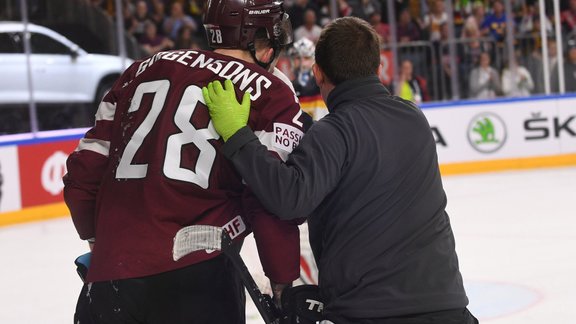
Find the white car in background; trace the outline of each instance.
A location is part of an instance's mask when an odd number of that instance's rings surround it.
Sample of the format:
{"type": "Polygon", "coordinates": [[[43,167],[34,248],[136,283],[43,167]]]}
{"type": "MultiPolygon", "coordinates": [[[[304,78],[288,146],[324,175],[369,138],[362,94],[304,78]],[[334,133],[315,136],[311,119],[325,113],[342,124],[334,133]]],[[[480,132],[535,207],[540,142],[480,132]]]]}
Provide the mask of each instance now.
{"type": "MultiPolygon", "coordinates": [[[[30,61],[34,102],[40,103],[98,103],[102,97],[111,87],[113,83],[119,76],[133,61],[127,58],[123,61],[121,57],[112,55],[90,54],[62,35],[50,29],[34,24],[28,24],[27,30],[30,41],[30,61]]],[[[0,104],[20,104],[29,102],[29,91],[26,55],[24,51],[24,24],[20,22],[0,22],[0,104]]]]}

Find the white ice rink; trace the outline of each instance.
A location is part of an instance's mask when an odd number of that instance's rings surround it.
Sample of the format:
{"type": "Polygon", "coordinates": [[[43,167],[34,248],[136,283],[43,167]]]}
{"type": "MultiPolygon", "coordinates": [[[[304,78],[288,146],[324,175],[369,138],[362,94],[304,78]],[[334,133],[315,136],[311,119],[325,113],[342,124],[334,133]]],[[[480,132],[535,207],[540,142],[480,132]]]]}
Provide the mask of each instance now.
{"type": "MultiPolygon", "coordinates": [[[[461,267],[470,301],[469,307],[482,323],[501,324],[525,324],[576,323],[574,313],[576,303],[576,167],[445,177],[444,183],[448,196],[448,208],[456,238],[461,267]]],[[[72,323],[72,315],[80,286],[72,260],[87,249],[78,238],[69,217],[45,222],[0,227],[0,324],[53,324],[72,323]]],[[[253,306],[249,304],[248,323],[261,323],[253,306]]]]}

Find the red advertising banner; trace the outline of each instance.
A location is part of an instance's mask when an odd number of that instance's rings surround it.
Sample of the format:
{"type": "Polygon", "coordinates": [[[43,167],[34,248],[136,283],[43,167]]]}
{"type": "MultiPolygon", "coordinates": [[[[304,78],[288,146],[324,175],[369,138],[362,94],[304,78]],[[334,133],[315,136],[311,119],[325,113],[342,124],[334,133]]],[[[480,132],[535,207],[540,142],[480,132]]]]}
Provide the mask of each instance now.
{"type": "Polygon", "coordinates": [[[382,66],[382,68],[381,72],[379,76],[382,83],[386,85],[390,85],[392,83],[394,70],[393,63],[393,53],[389,50],[381,50],[380,55],[381,62],[382,66]]]}
{"type": "Polygon", "coordinates": [[[22,145],[18,147],[19,162],[22,203],[23,208],[39,205],[63,202],[63,196],[62,191],[63,187],[62,178],[66,171],[66,167],[65,163],[68,156],[74,150],[78,143],[78,140],[72,140],[26,145],[22,145]]]}

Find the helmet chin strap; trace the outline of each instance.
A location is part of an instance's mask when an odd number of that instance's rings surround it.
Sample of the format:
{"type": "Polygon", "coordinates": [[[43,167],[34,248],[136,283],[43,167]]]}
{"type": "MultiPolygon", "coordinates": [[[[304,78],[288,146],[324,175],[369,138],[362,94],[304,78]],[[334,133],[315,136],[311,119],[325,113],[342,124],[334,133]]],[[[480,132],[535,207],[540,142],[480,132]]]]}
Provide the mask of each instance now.
{"type": "Polygon", "coordinates": [[[264,62],[259,61],[256,56],[256,51],[255,47],[254,42],[252,42],[248,44],[248,49],[255,63],[262,67],[263,68],[268,71],[273,61],[279,56],[280,52],[279,46],[275,45],[274,44],[272,48],[274,53],[270,61],[266,63],[264,62]]]}

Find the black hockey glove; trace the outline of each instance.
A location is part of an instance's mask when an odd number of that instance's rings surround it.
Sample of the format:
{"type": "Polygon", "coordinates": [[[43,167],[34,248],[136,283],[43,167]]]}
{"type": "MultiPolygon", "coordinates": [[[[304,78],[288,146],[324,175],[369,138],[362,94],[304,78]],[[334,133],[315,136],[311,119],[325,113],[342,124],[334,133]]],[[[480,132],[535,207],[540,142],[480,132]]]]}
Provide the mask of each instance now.
{"type": "Polygon", "coordinates": [[[284,289],[281,299],[282,303],[282,311],[281,324],[314,324],[322,320],[322,314],[323,304],[320,298],[318,286],[314,285],[302,285],[284,289]]]}

